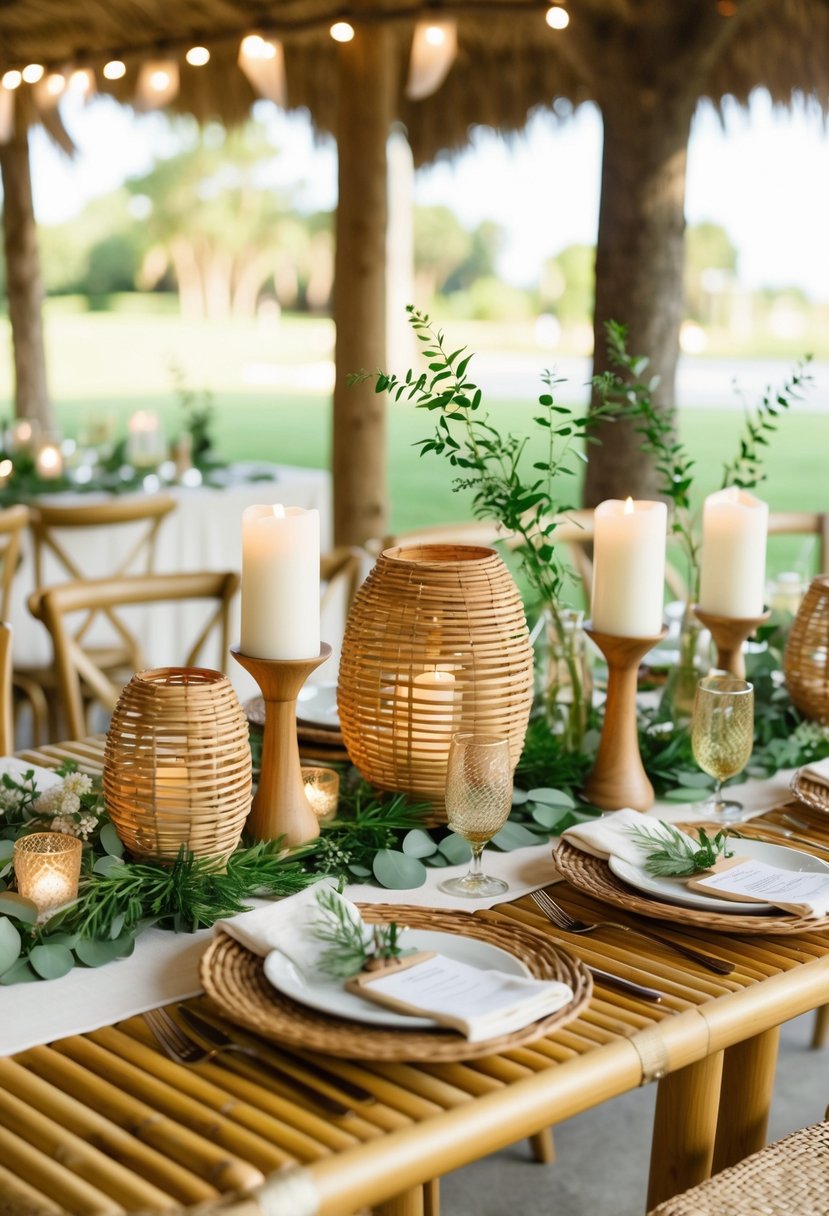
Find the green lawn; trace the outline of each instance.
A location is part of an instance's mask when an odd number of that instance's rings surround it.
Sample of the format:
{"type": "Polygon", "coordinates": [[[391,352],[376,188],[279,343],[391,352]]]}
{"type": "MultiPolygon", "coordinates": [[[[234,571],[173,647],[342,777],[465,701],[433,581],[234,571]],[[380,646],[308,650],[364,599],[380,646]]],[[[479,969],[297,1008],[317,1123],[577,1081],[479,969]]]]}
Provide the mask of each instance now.
{"type": "MultiPolygon", "coordinates": [[[[92,416],[111,412],[119,433],[125,433],[127,417],[137,408],[154,408],[163,416],[170,436],[181,428],[181,410],[173,390],[172,365],[179,367],[189,388],[212,393],[216,414],[215,432],[219,450],[227,459],[260,459],[320,467],[328,465],[330,446],[330,392],[317,362],[330,356],[333,334],[331,322],[284,318],[277,325],[242,322],[210,325],[186,323],[175,316],[52,312],[46,312],[50,383],[62,429],[72,435],[92,416]],[[303,388],[289,387],[298,380],[303,388]]],[[[419,458],[412,445],[430,431],[431,418],[409,404],[390,405],[388,440],[391,529],[400,530],[470,516],[467,501],[452,492],[449,464],[433,457],[419,458]]],[[[767,459],[768,479],[761,492],[775,510],[828,508],[826,452],[829,448],[829,414],[795,413],[783,418],[767,459]]],[[[741,417],[736,410],[686,409],[680,420],[681,433],[696,460],[698,499],[717,485],[722,459],[732,452],[741,417]]],[[[489,402],[498,426],[522,432],[532,429],[533,400],[489,402]]],[[[789,568],[809,559],[800,541],[774,542],[771,551],[772,569],[789,568]]],[[[0,369],[0,410],[9,415],[9,364],[0,369]]],[[[539,354],[539,371],[550,357],[539,354]]]]}

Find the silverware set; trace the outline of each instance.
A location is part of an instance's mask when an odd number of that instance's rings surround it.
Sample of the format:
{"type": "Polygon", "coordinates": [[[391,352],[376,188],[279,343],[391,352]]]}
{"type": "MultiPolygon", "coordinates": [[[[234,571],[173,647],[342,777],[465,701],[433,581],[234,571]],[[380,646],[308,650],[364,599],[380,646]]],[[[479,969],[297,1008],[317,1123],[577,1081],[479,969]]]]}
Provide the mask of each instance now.
{"type": "Polygon", "coordinates": [[[287,1053],[292,1063],[308,1076],[307,1080],[297,1074],[292,1067],[285,1067],[275,1061],[267,1050],[248,1043],[240,1043],[186,1006],[178,1006],[176,1019],[165,1007],[149,1010],[142,1015],[159,1045],[168,1057],[178,1063],[188,1065],[210,1062],[227,1064],[227,1057],[242,1057],[254,1062],[262,1074],[290,1089],[312,1110],[328,1118],[335,1117],[342,1118],[354,1113],[353,1103],[363,1104],[376,1100],[369,1091],[304,1058],[287,1053]],[[197,1035],[197,1040],[185,1032],[177,1018],[185,1022],[197,1035]],[[344,1101],[328,1093],[331,1088],[349,1099],[344,1101]],[[325,1090],[319,1088],[314,1082],[326,1086],[325,1090]]]}

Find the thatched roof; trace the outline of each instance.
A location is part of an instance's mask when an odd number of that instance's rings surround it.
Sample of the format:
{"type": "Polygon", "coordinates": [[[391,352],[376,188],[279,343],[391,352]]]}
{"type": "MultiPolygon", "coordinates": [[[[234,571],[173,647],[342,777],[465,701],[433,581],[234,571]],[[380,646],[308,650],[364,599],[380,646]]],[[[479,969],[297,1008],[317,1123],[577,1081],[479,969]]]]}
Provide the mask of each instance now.
{"type": "Polygon", "coordinates": [[[234,123],[246,115],[257,96],[236,63],[239,39],[250,30],[272,31],[284,44],[289,107],[307,107],[319,130],[336,130],[336,47],[327,28],[347,10],[352,23],[384,21],[393,29],[391,53],[398,66],[398,117],[405,123],[419,163],[466,144],[471,125],[486,124],[505,132],[521,130],[532,111],[561,99],[574,104],[601,98],[611,62],[619,63],[618,50],[630,46],[630,69],[646,76],[650,66],[669,70],[678,35],[704,40],[709,52],[697,88],[716,103],[729,94],[744,102],[755,87],[765,85],[776,101],[787,103],[798,91],[814,98],[825,112],[829,106],[829,0],[570,0],[571,25],[564,31],[551,31],[544,22],[546,0],[433,0],[427,5],[403,0],[235,0],[5,0],[0,7],[0,70],[36,61],[55,67],[81,62],[97,70],[99,87],[129,103],[141,63],[168,50],[181,61],[181,87],[173,109],[234,123]],[[416,15],[432,18],[441,12],[458,17],[458,57],[446,81],[433,96],[419,102],[407,101],[402,92],[416,15]],[[207,67],[191,68],[182,59],[188,46],[202,41],[213,53],[207,67]],[[99,76],[103,63],[116,56],[126,61],[127,76],[111,84],[99,76]]]}

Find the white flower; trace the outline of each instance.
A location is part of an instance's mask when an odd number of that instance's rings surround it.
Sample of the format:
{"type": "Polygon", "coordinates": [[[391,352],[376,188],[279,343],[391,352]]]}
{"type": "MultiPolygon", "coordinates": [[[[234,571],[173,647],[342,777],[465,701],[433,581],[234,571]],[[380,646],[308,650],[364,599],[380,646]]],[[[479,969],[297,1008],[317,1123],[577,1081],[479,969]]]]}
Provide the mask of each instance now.
{"type": "Polygon", "coordinates": [[[62,811],[63,785],[52,787],[39,794],[33,803],[32,809],[36,814],[43,815],[60,810],[62,811]]]}
{"type": "Polygon", "coordinates": [[[78,772],[68,774],[64,779],[63,786],[64,791],[80,797],[90,792],[92,787],[92,781],[90,776],[86,774],[78,772]]]}

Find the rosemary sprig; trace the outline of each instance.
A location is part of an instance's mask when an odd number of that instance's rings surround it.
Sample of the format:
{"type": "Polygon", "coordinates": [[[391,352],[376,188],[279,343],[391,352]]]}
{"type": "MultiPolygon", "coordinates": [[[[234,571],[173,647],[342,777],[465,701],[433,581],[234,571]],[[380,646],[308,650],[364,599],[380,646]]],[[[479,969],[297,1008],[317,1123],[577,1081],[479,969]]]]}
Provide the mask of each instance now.
{"type": "Polygon", "coordinates": [[[703,828],[699,829],[698,848],[670,824],[659,821],[661,831],[653,832],[637,825],[628,829],[630,836],[642,848],[648,850],[645,868],[653,876],[685,876],[711,869],[720,857],[728,857],[732,855],[727,849],[727,833],[720,829],[712,839],[703,828]]]}
{"type": "Polygon", "coordinates": [[[316,896],[317,902],[325,917],[316,924],[313,930],[314,937],[328,944],[319,959],[321,968],[335,977],[346,978],[359,973],[371,963],[395,960],[411,952],[400,947],[399,937],[402,927],[395,923],[373,925],[369,938],[365,934],[366,925],[349,917],[347,904],[332,887],[322,887],[316,896]]]}

